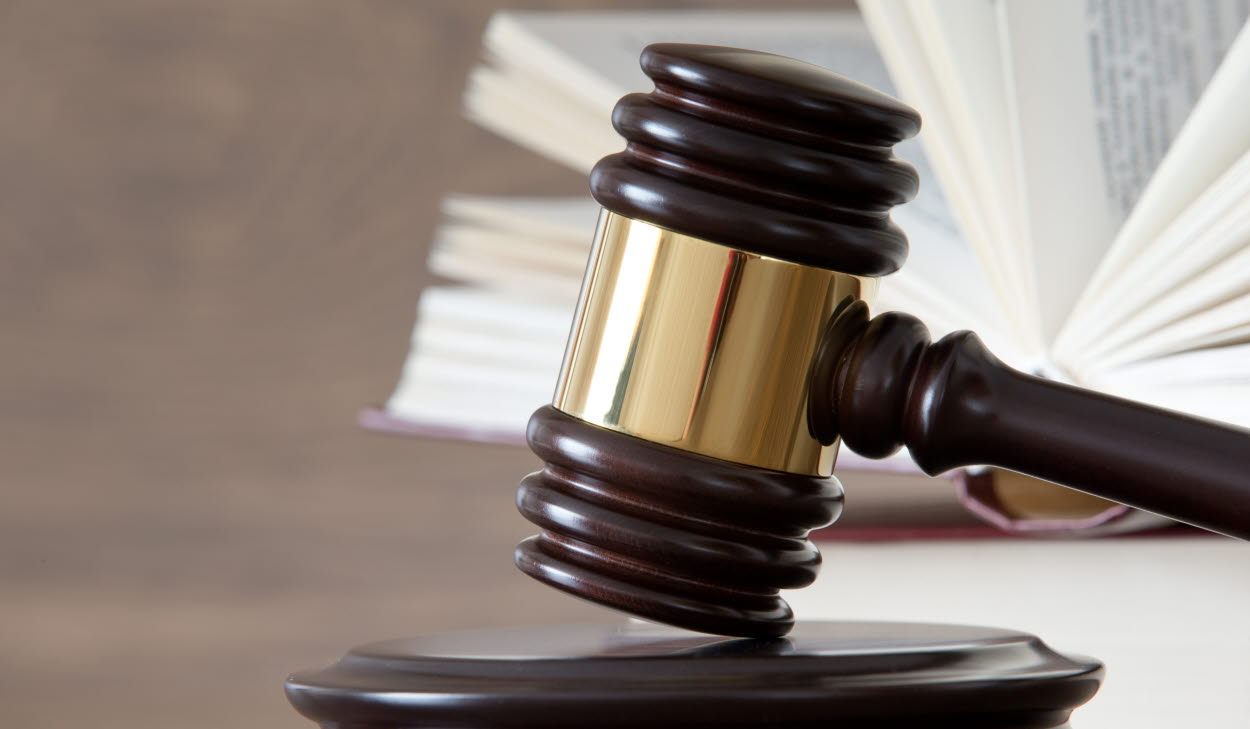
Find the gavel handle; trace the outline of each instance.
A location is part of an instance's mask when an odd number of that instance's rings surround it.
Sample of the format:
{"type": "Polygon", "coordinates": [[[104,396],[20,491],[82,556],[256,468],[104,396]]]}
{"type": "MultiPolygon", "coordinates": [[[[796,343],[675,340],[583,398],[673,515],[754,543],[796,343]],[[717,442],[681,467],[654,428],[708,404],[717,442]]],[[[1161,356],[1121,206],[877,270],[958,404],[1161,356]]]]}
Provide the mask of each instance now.
{"type": "Polygon", "coordinates": [[[873,319],[850,355],[845,358],[833,384],[837,425],[848,447],[871,457],[885,455],[889,451],[880,434],[892,429],[922,469],[930,476],[968,464],[996,466],[1033,476],[1229,536],[1250,540],[1250,431],[1027,375],[1011,368],[992,355],[973,332],[954,332],[936,343],[912,347],[903,346],[905,329],[914,343],[918,321],[906,315],[888,314],[873,319]],[[865,409],[885,404],[891,397],[899,417],[888,422],[865,409]],[[876,340],[877,353],[865,350],[876,340]],[[882,346],[892,338],[896,346],[882,346]]]}

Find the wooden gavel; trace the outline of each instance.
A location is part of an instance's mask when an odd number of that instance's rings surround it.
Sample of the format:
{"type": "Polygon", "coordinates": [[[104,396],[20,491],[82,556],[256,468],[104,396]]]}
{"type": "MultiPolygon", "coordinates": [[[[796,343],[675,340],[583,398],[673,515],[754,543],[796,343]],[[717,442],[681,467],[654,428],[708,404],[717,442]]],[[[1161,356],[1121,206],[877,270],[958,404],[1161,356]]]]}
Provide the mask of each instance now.
{"type": "Polygon", "coordinates": [[[964,465],[990,465],[1014,470],[1231,536],[1250,540],[1250,432],[1023,374],[998,361],[972,332],[955,332],[932,344],[924,324],[906,313],[867,314],[877,278],[899,269],[907,254],[906,236],[889,220],[889,209],[914,197],[918,182],[914,168],[892,156],[892,145],[919,132],[917,112],[883,94],[814,66],[774,55],[712,46],[657,44],[645,49],[641,61],[656,90],[622,98],[612,120],[627,142],[626,151],[604,158],[591,173],[592,194],[604,206],[553,404],[534,413],[527,438],[547,467],[522,481],[518,507],[543,532],[518,546],[516,564],[529,575],[575,595],[656,621],[713,633],[757,637],[784,635],[794,620],[778,590],[811,584],[821,560],[807,533],[837,519],[843,491],[832,474],[839,438],[860,455],[881,459],[904,446],[930,476],[964,465]]]}

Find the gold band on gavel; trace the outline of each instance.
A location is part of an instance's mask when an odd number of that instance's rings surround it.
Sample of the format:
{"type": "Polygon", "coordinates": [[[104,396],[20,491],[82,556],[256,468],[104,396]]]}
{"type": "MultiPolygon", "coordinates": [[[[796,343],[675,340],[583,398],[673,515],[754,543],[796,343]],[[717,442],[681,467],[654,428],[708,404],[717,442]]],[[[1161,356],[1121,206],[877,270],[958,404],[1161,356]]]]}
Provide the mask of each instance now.
{"type": "Polygon", "coordinates": [[[553,403],[556,408],[587,423],[706,456],[771,470],[818,476],[831,476],[837,445],[823,446],[809,433],[806,414],[809,372],[820,338],[837,303],[845,297],[870,298],[875,292],[876,280],[787,262],[738,250],[605,211],[601,216],[553,403]]]}

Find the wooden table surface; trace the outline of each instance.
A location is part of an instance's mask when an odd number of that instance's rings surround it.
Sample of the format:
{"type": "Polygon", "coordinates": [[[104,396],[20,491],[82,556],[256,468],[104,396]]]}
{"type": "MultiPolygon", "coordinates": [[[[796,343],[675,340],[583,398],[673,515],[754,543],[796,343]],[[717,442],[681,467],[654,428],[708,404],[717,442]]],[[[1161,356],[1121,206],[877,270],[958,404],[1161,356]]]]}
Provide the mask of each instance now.
{"type": "MultiPolygon", "coordinates": [[[[438,199],[447,192],[571,192],[584,181],[467,125],[459,116],[459,97],[492,4],[475,0],[216,0],[212,2],[10,0],[0,7],[0,528],[0,715],[11,727],[305,727],[284,701],[280,684],[288,671],[329,661],[355,642],[476,626],[606,619],[608,614],[533,583],[510,565],[513,543],[532,531],[510,505],[516,481],[538,462],[523,449],[390,438],[363,433],[353,424],[357,408],[389,395],[403,361],[438,199]]],[[[757,6],[725,1],[630,5],[757,6]]],[[[529,2],[526,7],[583,7],[585,2],[529,2]]]]}

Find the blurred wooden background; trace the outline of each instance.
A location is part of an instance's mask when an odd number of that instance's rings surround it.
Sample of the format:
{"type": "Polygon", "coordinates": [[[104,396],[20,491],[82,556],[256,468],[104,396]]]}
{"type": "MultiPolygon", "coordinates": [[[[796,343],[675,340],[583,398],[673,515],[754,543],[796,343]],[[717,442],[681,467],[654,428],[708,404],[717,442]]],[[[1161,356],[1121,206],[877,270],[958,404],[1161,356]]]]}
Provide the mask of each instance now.
{"type": "MultiPolygon", "coordinates": [[[[582,190],[583,180],[474,129],[459,118],[459,96],[492,3],[462,0],[230,0],[172,3],[157,0],[11,1],[0,4],[0,496],[0,717],[12,727],[306,727],[284,702],[280,684],[288,671],[329,661],[355,642],[409,634],[498,624],[604,619],[607,615],[531,582],[511,567],[511,545],[531,531],[510,505],[516,481],[537,463],[525,450],[366,435],[353,425],[357,408],[389,395],[404,357],[438,199],[446,192],[560,192],[582,190]]],[[[720,2],[632,3],[628,6],[761,6],[720,2]]],[[[585,7],[587,2],[528,2],[525,7],[585,7]]]]}

